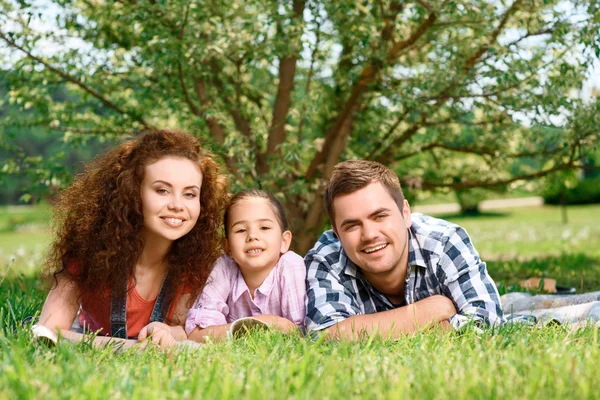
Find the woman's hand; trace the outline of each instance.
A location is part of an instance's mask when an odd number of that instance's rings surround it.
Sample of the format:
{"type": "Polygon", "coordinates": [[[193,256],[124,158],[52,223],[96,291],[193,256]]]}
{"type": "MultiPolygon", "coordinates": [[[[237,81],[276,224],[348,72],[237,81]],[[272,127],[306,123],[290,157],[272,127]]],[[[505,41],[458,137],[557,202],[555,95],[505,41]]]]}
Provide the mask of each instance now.
{"type": "Polygon", "coordinates": [[[141,342],[147,340],[161,347],[170,347],[176,344],[177,342],[172,333],[171,327],[166,324],[159,322],[152,322],[140,330],[138,337],[138,341],[141,342]]]}

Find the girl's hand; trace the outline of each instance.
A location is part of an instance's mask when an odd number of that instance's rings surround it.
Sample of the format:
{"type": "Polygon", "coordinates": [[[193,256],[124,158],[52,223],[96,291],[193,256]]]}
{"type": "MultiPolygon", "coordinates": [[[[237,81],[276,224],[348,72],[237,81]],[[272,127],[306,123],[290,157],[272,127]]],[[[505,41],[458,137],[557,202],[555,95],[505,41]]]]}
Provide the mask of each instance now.
{"type": "Polygon", "coordinates": [[[264,314],[262,315],[257,315],[252,317],[264,322],[268,324],[273,328],[282,332],[286,333],[290,333],[295,331],[298,329],[296,325],[288,319],[278,316],[270,314],[264,314]]]}
{"type": "Polygon", "coordinates": [[[149,341],[158,345],[161,347],[170,347],[174,345],[177,341],[173,336],[171,331],[171,327],[163,323],[159,322],[153,322],[141,329],[138,336],[138,341],[141,342],[148,339],[149,341]]]}

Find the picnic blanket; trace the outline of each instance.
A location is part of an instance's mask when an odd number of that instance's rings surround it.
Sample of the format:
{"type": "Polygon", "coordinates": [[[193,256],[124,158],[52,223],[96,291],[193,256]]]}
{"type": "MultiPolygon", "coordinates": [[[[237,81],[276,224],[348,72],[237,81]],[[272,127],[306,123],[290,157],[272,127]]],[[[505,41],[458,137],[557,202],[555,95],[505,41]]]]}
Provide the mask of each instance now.
{"type": "Polygon", "coordinates": [[[571,324],[581,324],[594,323],[600,326],[600,291],[587,293],[570,295],[531,295],[530,293],[516,292],[504,294],[501,298],[501,302],[506,316],[510,320],[513,315],[533,316],[538,323],[546,324],[548,323],[571,324]]]}

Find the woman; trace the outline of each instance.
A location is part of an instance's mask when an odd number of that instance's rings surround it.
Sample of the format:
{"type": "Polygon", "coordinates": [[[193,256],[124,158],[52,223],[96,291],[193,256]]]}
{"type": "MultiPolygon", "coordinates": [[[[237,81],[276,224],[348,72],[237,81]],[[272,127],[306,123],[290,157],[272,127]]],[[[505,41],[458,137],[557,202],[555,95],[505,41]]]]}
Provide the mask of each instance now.
{"type": "Polygon", "coordinates": [[[76,317],[83,330],[97,333],[95,344],[102,344],[117,337],[127,347],[148,339],[165,347],[186,338],[184,326],[187,311],[205,283],[213,264],[221,253],[219,231],[223,207],[227,194],[227,184],[219,174],[219,166],[192,135],[175,131],[152,131],[126,142],[92,162],[70,187],[61,194],[56,209],[57,233],[45,266],[45,276],[54,276],[54,284],[43,307],[39,324],[73,341],[81,340],[83,334],[70,330],[76,317]]]}

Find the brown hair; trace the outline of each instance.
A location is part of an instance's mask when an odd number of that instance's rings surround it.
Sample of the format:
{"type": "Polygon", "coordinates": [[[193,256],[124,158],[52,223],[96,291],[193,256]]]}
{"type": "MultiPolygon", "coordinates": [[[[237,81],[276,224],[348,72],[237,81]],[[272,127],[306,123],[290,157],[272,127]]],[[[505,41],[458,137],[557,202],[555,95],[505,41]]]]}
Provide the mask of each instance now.
{"type": "Polygon", "coordinates": [[[336,196],[344,194],[349,194],[359,190],[374,182],[380,182],[395,201],[401,213],[403,209],[404,197],[399,180],[395,173],[385,166],[377,162],[364,160],[349,160],[337,164],[334,168],[325,192],[325,206],[330,219],[333,225],[335,225],[333,202],[336,196]]]}
{"type": "Polygon", "coordinates": [[[231,208],[238,203],[249,198],[262,198],[268,201],[276,217],[282,231],[283,232],[289,229],[289,222],[283,206],[271,193],[258,189],[249,189],[235,194],[230,200],[224,214],[225,237],[229,234],[228,230],[229,216],[231,208]]]}
{"type": "Polygon", "coordinates": [[[195,299],[205,283],[213,264],[220,254],[220,225],[222,212],[227,196],[227,182],[219,173],[219,168],[211,153],[203,149],[197,139],[192,135],[178,131],[157,130],[146,132],[134,139],[125,142],[92,161],[74,181],[72,185],[61,193],[55,208],[55,238],[44,267],[44,275],[48,277],[66,273],[78,286],[82,293],[96,293],[108,289],[114,292],[122,291],[122,283],[135,275],[135,267],[145,245],[140,234],[143,227],[143,218],[140,189],[146,166],[166,156],[184,157],[198,164],[203,177],[200,194],[201,212],[197,222],[189,233],[175,241],[167,255],[167,259],[172,285],[167,291],[165,304],[169,304],[178,289],[185,288],[191,290],[191,300],[195,299]],[[71,261],[81,264],[80,274],[72,274],[66,268],[71,261]]]}

